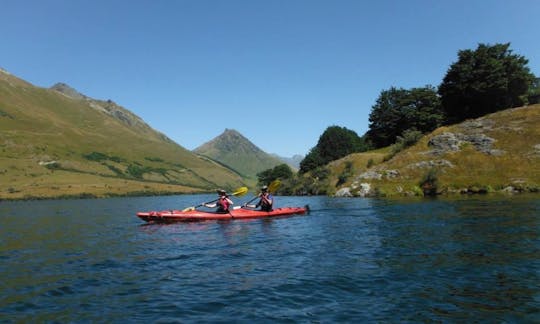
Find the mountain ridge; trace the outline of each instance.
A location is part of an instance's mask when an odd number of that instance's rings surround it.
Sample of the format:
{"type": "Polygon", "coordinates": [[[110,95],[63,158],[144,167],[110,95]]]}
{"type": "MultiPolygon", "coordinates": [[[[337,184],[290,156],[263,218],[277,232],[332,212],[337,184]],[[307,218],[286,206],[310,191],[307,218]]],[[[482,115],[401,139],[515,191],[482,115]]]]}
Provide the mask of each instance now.
{"type": "Polygon", "coordinates": [[[202,155],[225,164],[237,171],[245,177],[252,180],[254,182],[258,173],[284,163],[284,162],[273,156],[263,151],[236,130],[226,128],[224,132],[207,142],[192,150],[197,154],[202,155]]]}
{"type": "Polygon", "coordinates": [[[93,99],[81,94],[67,85],[56,85],[51,88],[36,87],[2,69],[0,73],[0,148],[0,199],[41,198],[84,195],[105,196],[133,194],[180,193],[210,191],[218,187],[232,189],[244,184],[243,179],[230,168],[209,159],[198,156],[149,126],[135,114],[111,101],[93,99]]]}

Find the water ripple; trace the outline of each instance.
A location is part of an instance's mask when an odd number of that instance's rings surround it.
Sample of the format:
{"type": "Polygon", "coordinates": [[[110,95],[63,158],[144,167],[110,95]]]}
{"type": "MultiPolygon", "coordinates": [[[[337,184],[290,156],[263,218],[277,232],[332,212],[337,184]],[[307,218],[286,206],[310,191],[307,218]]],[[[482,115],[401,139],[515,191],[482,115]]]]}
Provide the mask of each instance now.
{"type": "Polygon", "coordinates": [[[3,203],[0,207],[0,272],[4,280],[0,297],[0,322],[323,322],[540,322],[540,218],[539,199],[479,199],[396,201],[365,199],[332,199],[325,197],[279,197],[280,203],[291,205],[311,205],[312,214],[278,219],[160,225],[142,225],[134,215],[137,210],[155,209],[172,202],[188,206],[203,198],[195,196],[176,197],[46,201],[3,203]]]}

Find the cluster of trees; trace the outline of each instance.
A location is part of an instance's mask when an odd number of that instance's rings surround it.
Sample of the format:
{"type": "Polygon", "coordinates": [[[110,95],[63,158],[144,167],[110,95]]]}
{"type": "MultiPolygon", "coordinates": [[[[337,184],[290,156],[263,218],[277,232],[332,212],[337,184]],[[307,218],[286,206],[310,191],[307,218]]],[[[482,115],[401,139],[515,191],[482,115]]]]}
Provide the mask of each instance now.
{"type": "Polygon", "coordinates": [[[470,118],[476,118],[492,112],[524,105],[530,100],[536,102],[540,96],[540,81],[532,74],[527,66],[528,61],[525,57],[512,53],[509,43],[491,45],[479,44],[476,50],[462,50],[458,52],[458,60],[451,65],[439,87],[427,86],[419,88],[406,89],[393,87],[381,92],[369,116],[369,130],[361,137],[354,132],[343,127],[331,126],[321,135],[316,146],[311,149],[300,165],[300,173],[312,171],[329,162],[355,152],[361,152],[390,145],[410,134],[427,134],[442,125],[457,123],[470,118]]]}
{"type": "Polygon", "coordinates": [[[361,137],[355,132],[344,127],[334,126],[329,126],[320,137],[316,146],[312,148],[300,164],[300,173],[304,173],[308,171],[316,169],[318,167],[325,165],[329,162],[340,158],[355,152],[360,152],[368,150],[371,147],[365,141],[363,137],[361,137]]]}
{"type": "Polygon", "coordinates": [[[450,67],[439,88],[439,93],[442,103],[442,107],[446,115],[446,123],[456,123],[469,118],[475,118],[504,109],[521,106],[527,103],[527,94],[535,78],[527,66],[528,61],[525,57],[511,53],[509,42],[505,44],[498,44],[491,46],[480,43],[476,50],[463,50],[458,52],[458,61],[450,67]]]}
{"type": "Polygon", "coordinates": [[[280,194],[324,194],[324,182],[329,172],[324,166],[330,162],[356,152],[362,152],[391,145],[398,151],[415,143],[424,134],[428,133],[441,126],[460,122],[470,118],[475,118],[497,111],[540,101],[540,78],[536,78],[527,67],[528,60],[522,56],[513,54],[509,43],[492,45],[479,44],[476,50],[462,50],[458,52],[458,60],[450,66],[442,82],[437,88],[429,85],[422,87],[407,89],[393,87],[382,91],[372,108],[369,118],[369,130],[362,136],[345,127],[329,126],[319,138],[317,145],[313,147],[300,164],[299,175],[295,174],[288,165],[283,164],[259,173],[258,178],[260,184],[267,184],[277,179],[283,180],[279,190],[280,194]],[[310,177],[301,177],[305,172],[310,172],[310,177]]]}
{"type": "Polygon", "coordinates": [[[374,106],[369,117],[370,124],[366,137],[372,146],[376,148],[384,147],[395,143],[398,137],[403,135],[407,131],[415,130],[424,133],[430,132],[440,126],[444,120],[444,114],[441,108],[440,98],[437,94],[436,89],[430,86],[420,88],[414,88],[409,90],[403,89],[392,88],[382,91],[374,106]]]}
{"type": "Polygon", "coordinates": [[[275,168],[268,169],[257,174],[258,184],[260,186],[269,184],[277,179],[281,180],[293,178],[293,172],[290,167],[286,164],[281,164],[274,167],[275,168]]]}
{"type": "Polygon", "coordinates": [[[458,52],[458,60],[450,66],[442,82],[437,89],[431,86],[427,86],[423,88],[414,88],[409,90],[392,88],[381,93],[369,116],[370,124],[366,139],[376,148],[387,146],[394,143],[407,130],[417,130],[424,134],[432,131],[442,125],[454,124],[470,118],[475,118],[504,109],[522,106],[534,95],[535,78],[527,66],[528,60],[522,56],[513,54],[509,43],[492,45],[479,44],[476,50],[463,50],[458,52]]]}

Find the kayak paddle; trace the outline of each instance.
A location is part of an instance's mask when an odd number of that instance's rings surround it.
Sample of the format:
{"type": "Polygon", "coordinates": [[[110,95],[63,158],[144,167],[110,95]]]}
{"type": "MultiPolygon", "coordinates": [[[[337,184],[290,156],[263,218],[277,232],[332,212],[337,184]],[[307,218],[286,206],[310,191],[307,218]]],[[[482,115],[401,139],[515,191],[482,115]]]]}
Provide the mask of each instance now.
{"type": "MultiPolygon", "coordinates": [[[[234,192],[230,195],[239,197],[244,195],[248,192],[248,188],[246,187],[240,187],[234,192]]],[[[208,202],[207,202],[199,204],[200,205],[188,207],[182,210],[184,212],[194,210],[198,207],[200,207],[206,204],[212,203],[215,202],[219,200],[219,198],[216,199],[208,202]]]]}

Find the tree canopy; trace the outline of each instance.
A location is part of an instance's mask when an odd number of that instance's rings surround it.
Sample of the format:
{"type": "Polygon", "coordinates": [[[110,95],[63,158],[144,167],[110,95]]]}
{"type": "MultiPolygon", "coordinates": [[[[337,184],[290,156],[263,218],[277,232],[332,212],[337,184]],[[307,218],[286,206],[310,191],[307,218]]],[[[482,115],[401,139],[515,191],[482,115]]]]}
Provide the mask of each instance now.
{"type": "Polygon", "coordinates": [[[277,179],[284,180],[293,177],[293,173],[291,169],[288,165],[284,163],[276,166],[273,168],[265,170],[257,174],[258,182],[259,185],[268,185],[273,181],[277,179]]]}
{"type": "Polygon", "coordinates": [[[368,147],[363,138],[358,136],[357,133],[344,127],[334,126],[329,126],[320,137],[316,147],[312,148],[300,164],[300,173],[304,173],[326,164],[331,161],[336,160],[352,153],[366,151],[368,147]]]}
{"type": "Polygon", "coordinates": [[[534,78],[527,67],[528,61],[525,57],[514,54],[509,48],[511,43],[491,45],[479,44],[476,50],[462,50],[458,52],[458,61],[452,64],[446,74],[438,90],[446,116],[448,124],[462,121],[469,118],[475,118],[504,109],[520,106],[526,103],[527,95],[534,78]]]}
{"type": "Polygon", "coordinates": [[[528,98],[529,104],[540,103],[540,78],[535,78],[533,81],[529,90],[528,98]]]}
{"type": "Polygon", "coordinates": [[[366,137],[375,147],[380,148],[395,143],[397,138],[402,135],[405,131],[414,129],[423,133],[429,132],[440,126],[443,123],[444,117],[441,107],[439,98],[434,87],[430,86],[426,86],[422,88],[414,88],[409,90],[393,87],[388,90],[382,91],[373,107],[369,117],[370,124],[366,137]]]}

